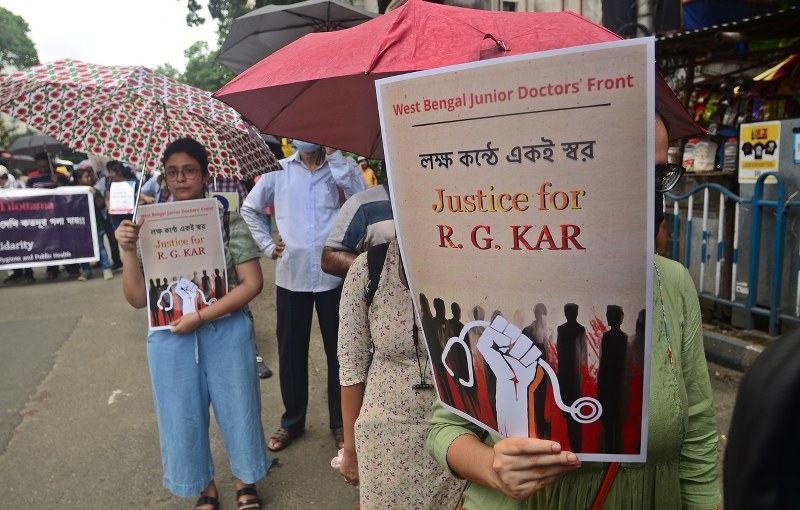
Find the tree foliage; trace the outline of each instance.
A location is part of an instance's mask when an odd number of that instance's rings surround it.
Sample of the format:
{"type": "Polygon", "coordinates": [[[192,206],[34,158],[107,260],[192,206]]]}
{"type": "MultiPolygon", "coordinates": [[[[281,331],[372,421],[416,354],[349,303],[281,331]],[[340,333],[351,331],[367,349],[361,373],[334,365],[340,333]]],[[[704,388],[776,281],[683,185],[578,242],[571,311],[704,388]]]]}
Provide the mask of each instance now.
{"type": "MultiPolygon", "coordinates": [[[[213,19],[217,22],[219,42],[222,43],[229,32],[232,22],[238,17],[254,9],[270,4],[284,5],[294,3],[299,0],[275,0],[271,1],[265,0],[208,0],[208,9],[213,19]]],[[[202,7],[200,0],[187,0],[188,13],[186,19],[188,26],[198,26],[204,24],[206,20],[198,14],[202,7]]]]}
{"type": "MultiPolygon", "coordinates": [[[[19,70],[39,64],[38,54],[32,41],[28,36],[29,28],[27,22],[21,17],[0,6],[0,76],[4,74],[4,70],[19,70]]],[[[14,129],[14,121],[6,116],[0,115],[0,146],[8,146],[12,140],[14,129]]]]}
{"type": "Polygon", "coordinates": [[[223,86],[235,76],[232,72],[215,62],[216,50],[210,50],[208,44],[203,41],[199,41],[183,52],[187,58],[186,70],[183,75],[183,81],[188,84],[206,90],[214,92],[223,86]]]}
{"type": "Polygon", "coordinates": [[[4,68],[11,67],[21,69],[39,64],[38,54],[32,41],[28,36],[29,28],[27,22],[21,17],[0,6],[0,75],[4,68]]]}

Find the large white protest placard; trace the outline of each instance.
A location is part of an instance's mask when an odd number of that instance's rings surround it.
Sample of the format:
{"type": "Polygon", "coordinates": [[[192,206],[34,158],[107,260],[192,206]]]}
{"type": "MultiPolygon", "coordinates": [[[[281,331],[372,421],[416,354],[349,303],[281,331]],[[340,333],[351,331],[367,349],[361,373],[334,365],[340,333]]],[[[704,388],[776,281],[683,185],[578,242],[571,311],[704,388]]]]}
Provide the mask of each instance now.
{"type": "Polygon", "coordinates": [[[380,80],[377,85],[392,201],[403,260],[429,348],[440,399],[448,408],[501,435],[553,438],[585,460],[645,461],[651,316],[653,252],[653,194],[654,52],[652,39],[601,44],[463,65],[380,80]],[[629,341],[644,355],[627,358],[629,341]]]}

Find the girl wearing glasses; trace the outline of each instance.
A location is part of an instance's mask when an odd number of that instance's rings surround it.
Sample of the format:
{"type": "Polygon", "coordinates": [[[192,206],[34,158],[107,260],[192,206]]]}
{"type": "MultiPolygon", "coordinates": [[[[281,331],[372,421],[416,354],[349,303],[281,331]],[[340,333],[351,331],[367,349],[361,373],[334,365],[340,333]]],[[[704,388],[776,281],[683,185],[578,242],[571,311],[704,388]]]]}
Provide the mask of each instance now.
{"type": "MultiPolygon", "coordinates": [[[[209,406],[214,405],[214,413],[228,452],[237,490],[236,500],[239,510],[261,509],[254,483],[265,476],[270,465],[260,418],[260,400],[252,324],[245,306],[262,291],[262,275],[259,263],[260,253],[245,223],[237,213],[231,211],[223,235],[229,292],[199,313],[184,315],[170,324],[171,330],[148,331],[147,350],[160,437],[165,487],[181,498],[199,495],[195,508],[199,510],[216,510],[219,506],[209,439],[209,406]]],[[[165,180],[175,201],[205,198],[209,176],[207,153],[203,145],[189,137],[174,141],[165,149],[163,159],[165,180]]],[[[147,305],[146,285],[136,251],[140,225],[125,219],[116,232],[116,238],[124,251],[123,290],[126,300],[136,309],[147,305]]]]}

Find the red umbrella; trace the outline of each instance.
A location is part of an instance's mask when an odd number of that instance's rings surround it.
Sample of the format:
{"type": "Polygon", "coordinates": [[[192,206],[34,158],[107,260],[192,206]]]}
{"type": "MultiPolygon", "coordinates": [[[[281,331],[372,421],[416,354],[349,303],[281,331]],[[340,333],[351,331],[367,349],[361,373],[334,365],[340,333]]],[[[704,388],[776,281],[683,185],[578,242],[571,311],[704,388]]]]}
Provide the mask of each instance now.
{"type": "MultiPolygon", "coordinates": [[[[374,81],[387,76],[492,58],[616,40],[621,38],[604,28],[572,12],[513,12],[477,10],[430,3],[419,0],[409,0],[401,8],[352,28],[335,32],[309,34],[281,49],[245,71],[213,95],[230,105],[263,132],[324,144],[374,158],[384,157],[374,81]]],[[[657,89],[658,99],[670,122],[671,139],[701,131],[665,83],[657,89]]]]}

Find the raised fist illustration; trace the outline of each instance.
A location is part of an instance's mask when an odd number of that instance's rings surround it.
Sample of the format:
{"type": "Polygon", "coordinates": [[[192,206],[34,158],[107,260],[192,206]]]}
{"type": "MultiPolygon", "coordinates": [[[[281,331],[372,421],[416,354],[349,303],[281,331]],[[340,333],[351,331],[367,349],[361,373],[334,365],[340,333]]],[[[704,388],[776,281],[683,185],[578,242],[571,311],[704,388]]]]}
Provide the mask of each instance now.
{"type": "Polygon", "coordinates": [[[175,291],[181,299],[182,303],[182,315],[187,315],[196,312],[196,303],[197,295],[199,290],[197,285],[191,281],[182,277],[177,283],[175,287],[175,291]]]}
{"type": "Polygon", "coordinates": [[[499,432],[507,437],[528,437],[528,388],[535,378],[539,359],[543,355],[531,339],[524,335],[518,327],[510,323],[499,315],[483,332],[477,343],[477,347],[497,379],[496,392],[496,412],[499,432]]]}

